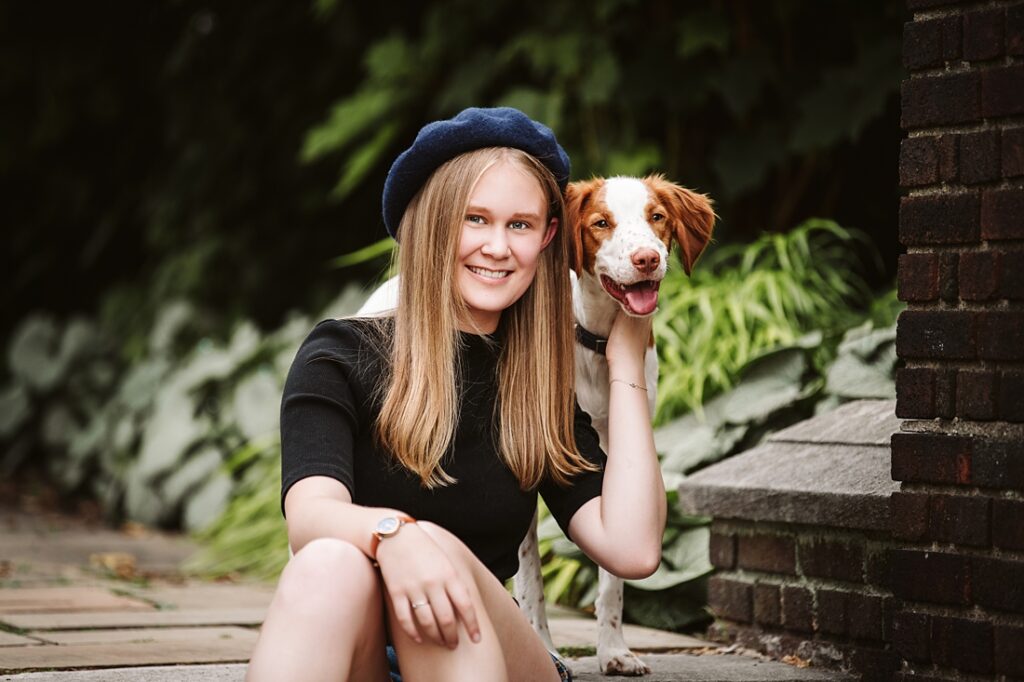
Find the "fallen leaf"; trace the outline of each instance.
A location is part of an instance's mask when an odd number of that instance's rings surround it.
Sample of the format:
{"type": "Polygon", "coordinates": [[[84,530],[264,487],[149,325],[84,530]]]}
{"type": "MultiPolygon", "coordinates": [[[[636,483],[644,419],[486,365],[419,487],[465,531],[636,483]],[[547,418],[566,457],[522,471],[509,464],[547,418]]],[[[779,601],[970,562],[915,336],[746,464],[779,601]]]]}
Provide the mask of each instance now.
{"type": "Polygon", "coordinates": [[[139,538],[148,537],[151,533],[150,529],[144,525],[133,521],[126,521],[121,527],[121,532],[130,537],[135,538],[139,538]]]}
{"type": "Polygon", "coordinates": [[[806,668],[810,666],[810,662],[808,660],[802,659],[794,655],[787,655],[782,658],[782,662],[794,666],[798,668],[806,668]]]}
{"type": "Polygon", "coordinates": [[[134,555],[128,553],[118,552],[112,552],[108,553],[96,553],[90,555],[90,564],[95,567],[106,570],[123,579],[129,579],[135,577],[136,573],[136,559],[134,555]]]}

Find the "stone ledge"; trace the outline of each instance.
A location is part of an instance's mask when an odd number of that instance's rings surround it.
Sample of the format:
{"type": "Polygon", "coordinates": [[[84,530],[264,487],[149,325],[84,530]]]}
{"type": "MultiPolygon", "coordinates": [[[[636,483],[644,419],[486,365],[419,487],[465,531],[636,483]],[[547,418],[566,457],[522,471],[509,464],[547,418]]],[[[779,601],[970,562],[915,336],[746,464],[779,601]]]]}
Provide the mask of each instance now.
{"type": "Polygon", "coordinates": [[[888,501],[891,494],[899,490],[899,483],[891,480],[889,436],[899,430],[899,421],[895,416],[895,401],[856,401],[778,432],[761,445],[709,467],[687,478],[678,487],[680,506],[687,513],[711,516],[717,519],[736,519],[882,531],[889,527],[888,501]]]}

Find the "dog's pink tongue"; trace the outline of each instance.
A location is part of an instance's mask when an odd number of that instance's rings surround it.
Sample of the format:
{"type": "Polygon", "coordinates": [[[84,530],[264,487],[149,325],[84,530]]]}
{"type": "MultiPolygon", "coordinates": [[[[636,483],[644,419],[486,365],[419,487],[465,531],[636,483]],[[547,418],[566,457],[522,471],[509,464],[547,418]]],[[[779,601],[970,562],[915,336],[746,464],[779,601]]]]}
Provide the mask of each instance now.
{"type": "Polygon", "coordinates": [[[646,315],[652,313],[657,306],[658,296],[658,290],[650,286],[645,283],[626,288],[625,293],[626,302],[631,312],[637,315],[646,315]]]}

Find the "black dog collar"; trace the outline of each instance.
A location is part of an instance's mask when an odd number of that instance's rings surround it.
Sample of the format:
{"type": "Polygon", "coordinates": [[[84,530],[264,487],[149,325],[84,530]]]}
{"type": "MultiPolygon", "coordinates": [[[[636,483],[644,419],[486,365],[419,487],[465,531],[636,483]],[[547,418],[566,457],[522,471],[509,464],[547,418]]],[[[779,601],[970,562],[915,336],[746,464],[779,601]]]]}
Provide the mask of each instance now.
{"type": "Polygon", "coordinates": [[[577,323],[575,323],[575,331],[576,341],[583,346],[601,355],[605,355],[606,348],[608,339],[597,336],[577,323]]]}

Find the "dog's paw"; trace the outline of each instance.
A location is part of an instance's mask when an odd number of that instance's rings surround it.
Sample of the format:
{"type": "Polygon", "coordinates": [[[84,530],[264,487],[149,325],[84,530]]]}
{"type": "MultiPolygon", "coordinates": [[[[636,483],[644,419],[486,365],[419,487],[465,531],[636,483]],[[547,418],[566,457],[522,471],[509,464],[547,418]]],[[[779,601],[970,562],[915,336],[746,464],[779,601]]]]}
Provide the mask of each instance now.
{"type": "Polygon", "coordinates": [[[599,661],[601,672],[605,675],[634,676],[646,675],[651,673],[650,667],[648,666],[629,650],[620,650],[611,653],[608,657],[599,655],[599,661]]]}

